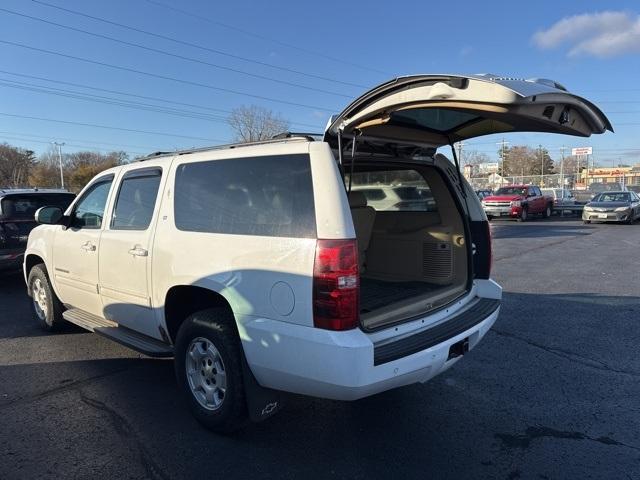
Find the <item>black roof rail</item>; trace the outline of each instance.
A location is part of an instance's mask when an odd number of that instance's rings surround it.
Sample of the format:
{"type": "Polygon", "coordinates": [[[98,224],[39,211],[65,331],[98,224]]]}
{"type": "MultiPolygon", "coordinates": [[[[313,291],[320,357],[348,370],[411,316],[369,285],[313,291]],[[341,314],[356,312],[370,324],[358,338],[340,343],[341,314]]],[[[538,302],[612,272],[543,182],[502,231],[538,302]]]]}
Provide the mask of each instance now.
{"type": "Polygon", "coordinates": [[[316,134],[302,134],[286,132],[270,139],[252,142],[237,143],[203,147],[168,152],[158,151],[137,160],[140,162],[168,156],[179,155],[183,155],[214,150],[232,149],[237,148],[290,141],[315,141],[318,139],[313,137],[318,135],[316,134]]]}

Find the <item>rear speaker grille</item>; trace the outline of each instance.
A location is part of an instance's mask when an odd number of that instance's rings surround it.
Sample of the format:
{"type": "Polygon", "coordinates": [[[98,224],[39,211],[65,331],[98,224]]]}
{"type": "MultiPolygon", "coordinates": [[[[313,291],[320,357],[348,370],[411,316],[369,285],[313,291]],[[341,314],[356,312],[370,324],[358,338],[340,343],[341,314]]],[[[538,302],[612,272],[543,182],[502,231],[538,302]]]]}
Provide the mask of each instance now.
{"type": "Polygon", "coordinates": [[[446,279],[451,277],[453,268],[452,248],[451,243],[441,242],[435,243],[423,243],[423,277],[439,279],[446,279]]]}

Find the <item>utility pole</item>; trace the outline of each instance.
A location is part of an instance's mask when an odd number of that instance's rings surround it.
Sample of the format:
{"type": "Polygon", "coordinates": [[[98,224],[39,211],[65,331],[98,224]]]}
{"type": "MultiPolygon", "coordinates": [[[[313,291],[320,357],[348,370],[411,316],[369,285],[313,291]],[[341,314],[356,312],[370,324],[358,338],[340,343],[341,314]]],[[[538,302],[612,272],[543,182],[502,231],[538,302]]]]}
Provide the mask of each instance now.
{"type": "Polygon", "coordinates": [[[541,158],[541,171],[540,186],[543,186],[544,181],[543,176],[544,178],[544,157],[543,153],[542,146],[543,145],[539,144],[539,151],[541,158]]]}
{"type": "Polygon", "coordinates": [[[461,165],[462,163],[462,150],[464,145],[465,144],[461,141],[457,143],[458,153],[458,161],[461,165]]]}
{"type": "Polygon", "coordinates": [[[64,189],[64,180],[63,171],[62,160],[61,147],[65,145],[65,141],[60,143],[55,141],[50,143],[54,144],[53,145],[57,146],[58,154],[59,165],[60,175],[61,188],[64,189]]]}
{"type": "Polygon", "coordinates": [[[502,187],[504,179],[504,166],[506,155],[506,145],[510,142],[506,142],[503,137],[501,142],[497,143],[497,145],[501,146],[501,156],[502,160],[501,169],[501,177],[500,186],[502,187]]]}
{"type": "Polygon", "coordinates": [[[560,149],[561,153],[560,182],[562,191],[563,199],[564,197],[564,188],[565,190],[564,175],[563,166],[565,157],[565,153],[566,147],[563,145],[560,149]]]}

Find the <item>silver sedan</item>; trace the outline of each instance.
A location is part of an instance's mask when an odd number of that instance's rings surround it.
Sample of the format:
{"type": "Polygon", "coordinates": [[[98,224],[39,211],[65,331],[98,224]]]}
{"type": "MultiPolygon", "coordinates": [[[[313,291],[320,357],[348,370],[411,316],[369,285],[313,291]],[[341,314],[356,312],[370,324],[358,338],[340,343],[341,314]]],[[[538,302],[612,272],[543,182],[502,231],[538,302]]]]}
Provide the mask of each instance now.
{"type": "Polygon", "coordinates": [[[623,222],[631,224],[640,217],[640,198],[635,192],[629,191],[613,191],[609,192],[603,192],[593,197],[591,201],[584,206],[582,218],[584,223],[591,223],[591,221],[606,222],[623,222]]]}

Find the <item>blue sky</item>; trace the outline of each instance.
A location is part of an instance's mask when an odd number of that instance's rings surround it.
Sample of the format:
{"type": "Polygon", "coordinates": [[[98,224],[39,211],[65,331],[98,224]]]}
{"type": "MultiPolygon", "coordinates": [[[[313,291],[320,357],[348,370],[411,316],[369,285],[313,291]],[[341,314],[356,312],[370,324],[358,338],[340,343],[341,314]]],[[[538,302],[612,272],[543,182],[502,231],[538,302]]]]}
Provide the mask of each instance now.
{"type": "MultiPolygon", "coordinates": [[[[543,145],[557,158],[561,147],[593,146],[595,159],[603,165],[640,162],[640,22],[637,1],[609,1],[604,11],[602,2],[403,2],[324,2],[320,3],[236,1],[231,2],[152,0],[4,0],[0,6],[0,42],[18,43],[33,49],[0,43],[0,140],[43,153],[54,140],[66,142],[65,151],[90,149],[125,150],[132,156],[156,151],[228,142],[233,135],[224,120],[231,108],[253,104],[267,107],[292,122],[295,131],[321,131],[332,111],[336,113],[369,88],[398,75],[418,73],[494,73],[507,76],[552,78],[598,104],[607,113],[616,131],[588,139],[542,134],[505,135],[511,145],[543,145]],[[204,62],[199,63],[115,42],[1,11],[8,10],[204,62]],[[202,46],[211,50],[195,48],[101,22],[52,7],[45,3],[202,46]],[[152,111],[70,98],[68,94],[101,95],[106,102],[125,101],[158,106],[152,111]],[[32,49],[46,50],[119,67],[113,68],[32,49]],[[131,70],[177,79],[183,82],[136,73],[131,70]],[[166,114],[168,108],[181,110],[181,116],[166,114]],[[16,117],[12,115],[51,119],[57,122],[16,117]],[[41,92],[57,89],[58,96],[41,92]],[[83,126],[58,121],[92,124],[83,126]]],[[[501,137],[489,136],[468,141],[465,148],[494,156],[501,137]]]]}

